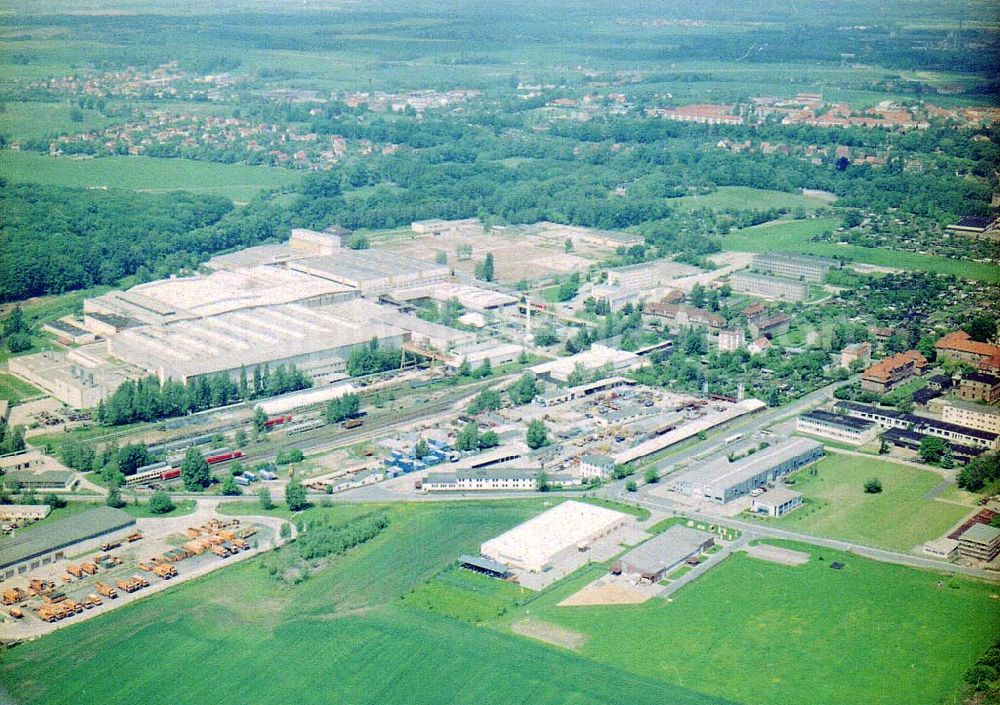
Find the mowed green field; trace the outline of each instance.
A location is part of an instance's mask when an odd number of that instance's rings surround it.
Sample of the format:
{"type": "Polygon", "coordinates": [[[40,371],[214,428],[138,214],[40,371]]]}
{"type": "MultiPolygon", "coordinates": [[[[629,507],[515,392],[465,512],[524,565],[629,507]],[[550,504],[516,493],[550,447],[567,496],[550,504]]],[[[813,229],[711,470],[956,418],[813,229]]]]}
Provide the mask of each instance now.
{"type": "MultiPolygon", "coordinates": [[[[478,544],[544,509],[541,499],[524,502],[392,506],[390,526],[382,536],[343,557],[298,586],[279,586],[266,575],[258,558],[175,588],[166,593],[5,652],[0,671],[3,686],[23,703],[112,705],[118,703],[216,705],[313,704],[429,704],[537,703],[599,705],[613,702],[664,705],[714,705],[725,702],[674,685],[502,632],[485,629],[406,604],[402,597],[453,562],[461,552],[477,552],[478,544]]],[[[349,511],[336,508],[309,510],[347,516],[349,511]]]]}
{"type": "Polygon", "coordinates": [[[641,605],[558,607],[557,603],[597,575],[592,575],[530,603],[531,617],[577,632],[586,639],[578,653],[600,663],[634,671],[638,676],[668,680],[693,689],[753,705],[909,705],[948,702],[958,690],[963,672],[1000,634],[1000,622],[992,585],[963,580],[940,586],[941,576],[804,545],[784,544],[812,555],[809,563],[793,568],[737,553],[673,595],[670,603],[655,599],[641,605]],[[842,561],[846,567],[839,571],[830,570],[831,561],[842,561]]]}
{"type": "Polygon", "coordinates": [[[666,203],[679,210],[691,210],[699,208],[706,208],[714,210],[739,209],[753,209],[766,210],[774,208],[794,208],[815,209],[829,207],[828,202],[820,198],[808,197],[795,193],[736,186],[734,187],[720,187],[712,193],[701,196],[687,196],[670,199],[666,203]]]}
{"type": "Polygon", "coordinates": [[[203,162],[185,159],[165,159],[137,156],[107,157],[91,159],[78,159],[4,150],[0,152],[0,176],[15,182],[27,182],[70,187],[127,189],[151,192],[162,192],[178,190],[193,191],[222,196],[235,200],[247,200],[261,190],[280,187],[296,183],[302,176],[297,172],[273,167],[203,162]]]}
{"type": "Polygon", "coordinates": [[[803,493],[805,505],[791,514],[768,523],[814,534],[853,541],[866,545],[902,551],[907,551],[928,540],[940,537],[970,512],[969,508],[945,502],[923,499],[924,494],[941,483],[943,478],[935,472],[872,458],[831,453],[813,466],[818,474],[810,475],[810,467],[796,474],[794,489],[803,493]],[[883,492],[879,494],[865,494],[863,484],[875,476],[883,483],[883,492]]]}
{"type": "Polygon", "coordinates": [[[840,219],[832,216],[806,220],[777,221],[739,230],[724,237],[722,244],[723,250],[736,251],[761,252],[775,250],[786,252],[798,252],[821,256],[840,256],[855,262],[891,268],[933,272],[993,283],[1000,283],[1000,268],[992,264],[958,260],[940,256],[839,244],[828,242],[810,242],[812,237],[840,226],[840,219]]]}

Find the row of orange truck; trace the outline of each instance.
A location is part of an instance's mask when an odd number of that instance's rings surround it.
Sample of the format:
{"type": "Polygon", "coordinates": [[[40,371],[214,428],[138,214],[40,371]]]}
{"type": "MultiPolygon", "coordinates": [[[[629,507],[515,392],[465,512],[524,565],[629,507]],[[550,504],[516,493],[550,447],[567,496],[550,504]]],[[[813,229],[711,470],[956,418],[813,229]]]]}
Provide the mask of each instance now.
{"type": "Polygon", "coordinates": [[[67,573],[74,578],[78,579],[82,579],[84,575],[96,575],[99,569],[95,562],[86,561],[78,565],[72,564],[66,567],[67,573]]]}
{"type": "MultiPolygon", "coordinates": [[[[63,599],[53,602],[49,602],[38,607],[36,611],[39,618],[46,622],[55,622],[101,605],[103,601],[97,594],[89,594],[81,602],[68,599],[63,599]]],[[[15,618],[23,618],[23,612],[13,608],[10,613],[15,618]]]]}
{"type": "Polygon", "coordinates": [[[149,587],[149,582],[143,576],[135,575],[131,578],[118,580],[116,584],[118,588],[128,593],[132,593],[143,588],[149,587]]]}

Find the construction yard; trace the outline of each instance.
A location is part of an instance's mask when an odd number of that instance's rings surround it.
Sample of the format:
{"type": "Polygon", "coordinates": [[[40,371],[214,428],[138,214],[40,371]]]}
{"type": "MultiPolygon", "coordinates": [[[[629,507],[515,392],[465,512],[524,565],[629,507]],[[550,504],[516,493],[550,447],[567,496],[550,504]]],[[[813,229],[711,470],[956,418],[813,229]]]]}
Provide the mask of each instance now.
{"type": "Polygon", "coordinates": [[[210,504],[191,514],[177,517],[138,519],[133,527],[69,548],[65,558],[0,582],[1,615],[0,640],[6,641],[33,638],[110,611],[124,604],[270,549],[277,544],[281,520],[264,517],[235,518],[218,516],[210,504]]]}

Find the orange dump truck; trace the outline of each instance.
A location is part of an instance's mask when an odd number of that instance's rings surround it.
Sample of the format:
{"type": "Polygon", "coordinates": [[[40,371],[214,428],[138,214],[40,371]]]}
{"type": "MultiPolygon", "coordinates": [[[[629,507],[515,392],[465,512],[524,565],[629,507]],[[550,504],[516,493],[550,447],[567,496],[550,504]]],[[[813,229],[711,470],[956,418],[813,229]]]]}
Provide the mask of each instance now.
{"type": "Polygon", "coordinates": [[[49,623],[61,620],[83,611],[83,606],[79,603],[71,601],[64,601],[59,603],[42,605],[37,609],[37,613],[40,619],[49,623]]]}
{"type": "Polygon", "coordinates": [[[83,572],[79,565],[71,564],[66,568],[67,572],[75,578],[82,578],[83,572]]]}
{"type": "Polygon", "coordinates": [[[98,570],[98,566],[93,562],[83,562],[80,567],[83,572],[89,575],[93,575],[97,574],[98,570]]]}
{"type": "Polygon", "coordinates": [[[230,555],[227,549],[220,545],[216,544],[211,546],[210,549],[214,554],[222,558],[226,558],[230,555]]]}
{"type": "Polygon", "coordinates": [[[99,594],[110,599],[116,599],[118,595],[116,590],[103,582],[97,581],[95,584],[95,588],[99,594]]]}
{"type": "Polygon", "coordinates": [[[116,582],[116,586],[121,590],[127,593],[131,593],[136,591],[141,588],[141,585],[134,581],[130,580],[121,579],[116,582]]]}
{"type": "Polygon", "coordinates": [[[89,594],[83,601],[83,605],[85,609],[91,609],[94,607],[99,606],[103,604],[103,602],[99,596],[95,594],[89,594]]]}
{"type": "Polygon", "coordinates": [[[0,602],[4,605],[13,605],[26,599],[30,596],[19,588],[12,588],[10,589],[5,589],[0,596],[0,602]]]}
{"type": "Polygon", "coordinates": [[[29,590],[31,594],[37,596],[50,592],[55,589],[55,582],[48,580],[32,579],[29,583],[29,590]]]}
{"type": "Polygon", "coordinates": [[[159,577],[166,580],[170,579],[178,575],[177,570],[171,565],[167,564],[157,565],[152,572],[159,577]]]}

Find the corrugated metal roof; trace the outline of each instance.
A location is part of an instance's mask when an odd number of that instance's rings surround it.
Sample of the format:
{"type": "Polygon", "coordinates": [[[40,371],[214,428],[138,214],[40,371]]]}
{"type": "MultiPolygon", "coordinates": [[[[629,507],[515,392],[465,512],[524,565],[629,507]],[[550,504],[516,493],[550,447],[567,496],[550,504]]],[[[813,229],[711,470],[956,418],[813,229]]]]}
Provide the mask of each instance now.
{"type": "Polygon", "coordinates": [[[14,565],[37,556],[134,525],[136,520],[124,511],[108,507],[97,508],[34,528],[14,538],[0,544],[0,569],[14,565]]]}

